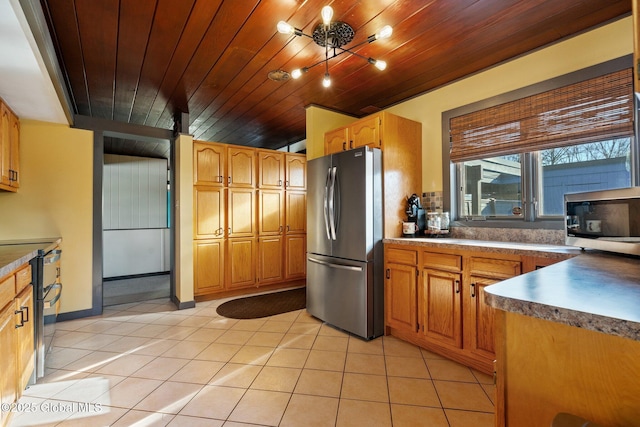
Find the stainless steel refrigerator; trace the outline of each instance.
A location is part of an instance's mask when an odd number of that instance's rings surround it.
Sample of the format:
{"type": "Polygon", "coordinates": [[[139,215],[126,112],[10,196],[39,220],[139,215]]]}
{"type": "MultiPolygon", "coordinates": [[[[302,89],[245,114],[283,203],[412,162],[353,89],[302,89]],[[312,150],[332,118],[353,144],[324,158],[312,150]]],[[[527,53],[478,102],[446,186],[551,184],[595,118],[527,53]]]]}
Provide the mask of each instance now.
{"type": "Polygon", "coordinates": [[[383,334],[384,326],[383,249],[382,245],[383,217],[381,150],[362,147],[310,160],[307,166],[308,181],[307,222],[307,309],[310,314],[336,327],[366,339],[372,339],[383,334]]]}

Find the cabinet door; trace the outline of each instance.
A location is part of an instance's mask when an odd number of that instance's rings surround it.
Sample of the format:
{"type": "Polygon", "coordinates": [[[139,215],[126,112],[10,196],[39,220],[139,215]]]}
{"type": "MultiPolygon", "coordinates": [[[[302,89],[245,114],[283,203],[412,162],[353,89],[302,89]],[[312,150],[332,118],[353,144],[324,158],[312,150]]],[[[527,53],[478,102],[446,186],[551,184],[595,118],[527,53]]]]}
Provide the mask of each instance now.
{"type": "Polygon", "coordinates": [[[497,280],[479,277],[471,276],[469,286],[468,302],[468,309],[465,310],[465,346],[474,353],[492,360],[495,359],[494,330],[494,309],[486,303],[484,288],[498,282],[497,280]]]}
{"type": "Polygon", "coordinates": [[[194,142],[193,155],[194,185],[209,185],[221,187],[226,185],[225,180],[227,175],[225,170],[226,164],[226,146],[222,144],[218,144],[198,142],[194,142]]]}
{"type": "Polygon", "coordinates": [[[302,192],[286,191],[286,211],[285,215],[286,225],[286,233],[306,233],[306,192],[302,192]]]}
{"type": "Polygon", "coordinates": [[[228,257],[227,264],[228,268],[227,283],[227,288],[232,289],[248,287],[254,286],[256,282],[256,238],[249,238],[247,239],[228,239],[228,257]]]}
{"type": "Polygon", "coordinates": [[[226,190],[224,188],[204,186],[194,187],[194,239],[217,238],[225,237],[225,215],[226,209],[225,194],[226,190]]]}
{"type": "Polygon", "coordinates": [[[285,158],[284,153],[270,150],[257,150],[258,164],[258,188],[277,189],[283,189],[284,187],[285,172],[284,159],[285,158]]]}
{"type": "Polygon", "coordinates": [[[356,121],[349,128],[349,149],[364,146],[369,146],[373,148],[381,148],[382,145],[381,140],[381,135],[380,131],[381,121],[380,116],[376,115],[356,121]]]}
{"type": "Polygon", "coordinates": [[[385,269],[385,294],[386,316],[386,325],[392,328],[398,329],[406,331],[416,332],[418,327],[417,316],[417,266],[387,263],[385,269]]]}
{"type": "Polygon", "coordinates": [[[194,241],[194,295],[203,295],[223,291],[225,282],[225,265],[224,261],[225,253],[225,240],[221,239],[206,240],[194,241]]]}
{"type": "Polygon", "coordinates": [[[284,229],[284,191],[274,190],[258,190],[258,234],[263,236],[266,235],[278,235],[283,233],[284,229]]]}
{"type": "Polygon", "coordinates": [[[15,326],[17,334],[18,350],[17,364],[18,386],[19,395],[26,388],[34,368],[34,328],[33,305],[33,294],[32,287],[28,286],[20,293],[16,299],[15,312],[15,326]]]}
{"type": "Polygon", "coordinates": [[[255,225],[256,221],[255,190],[245,189],[234,189],[228,188],[228,237],[247,237],[256,235],[255,225]]]}
{"type": "Polygon", "coordinates": [[[324,142],[325,146],[325,155],[342,151],[348,150],[348,128],[345,127],[331,131],[325,133],[325,138],[324,142]]]}
{"type": "Polygon", "coordinates": [[[274,236],[260,237],[258,240],[258,280],[259,284],[264,284],[278,282],[283,280],[283,256],[284,252],[283,243],[283,236],[274,236]]]}
{"type": "Polygon", "coordinates": [[[285,239],[285,280],[294,279],[306,277],[306,235],[302,234],[300,235],[287,235],[285,239]]]}
{"type": "Polygon", "coordinates": [[[290,190],[306,190],[306,167],[307,161],[305,155],[293,154],[286,154],[285,159],[285,182],[286,186],[285,189],[290,190]]]}
{"type": "Polygon", "coordinates": [[[15,188],[19,188],[19,146],[20,124],[18,117],[11,113],[10,117],[11,125],[9,138],[10,140],[10,153],[11,186],[15,188]]]}
{"type": "Polygon", "coordinates": [[[10,186],[11,182],[11,143],[10,139],[11,129],[11,112],[6,106],[6,105],[0,102],[0,184],[10,186]]]}
{"type": "MultiPolygon", "coordinates": [[[[2,407],[7,407],[17,399],[16,387],[18,382],[17,377],[17,359],[16,354],[17,350],[14,315],[15,305],[12,303],[6,306],[4,310],[0,311],[0,365],[2,369],[0,377],[0,396],[2,407]]],[[[11,413],[2,409],[0,415],[3,425],[5,425],[11,413]]]]}
{"type": "Polygon", "coordinates": [[[228,181],[227,183],[229,187],[235,187],[256,188],[256,170],[255,149],[229,146],[227,153],[228,163],[228,181]]]}
{"type": "Polygon", "coordinates": [[[461,289],[461,274],[429,269],[424,269],[420,300],[421,304],[420,322],[421,329],[426,338],[439,343],[461,348],[462,344],[461,289]]]}

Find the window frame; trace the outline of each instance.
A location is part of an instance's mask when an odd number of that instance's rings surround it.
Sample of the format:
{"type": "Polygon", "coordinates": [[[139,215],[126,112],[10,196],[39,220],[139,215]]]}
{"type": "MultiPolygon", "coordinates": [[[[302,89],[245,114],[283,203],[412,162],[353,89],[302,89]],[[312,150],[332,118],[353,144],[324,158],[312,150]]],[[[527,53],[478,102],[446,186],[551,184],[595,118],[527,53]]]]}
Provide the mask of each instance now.
{"type": "MultiPolygon", "coordinates": [[[[443,112],[442,119],[443,209],[450,212],[453,226],[457,225],[488,227],[521,228],[539,228],[560,229],[564,228],[564,220],[556,216],[537,216],[535,204],[537,182],[539,179],[537,167],[539,161],[537,152],[528,152],[523,154],[522,163],[522,178],[523,212],[522,217],[512,218],[479,218],[467,219],[458,217],[458,207],[461,202],[457,184],[462,177],[461,164],[452,163],[450,159],[451,142],[450,137],[450,118],[462,115],[558,88],[633,66],[633,55],[626,55],[615,59],[522,88],[443,112]]],[[[631,139],[630,145],[631,157],[631,186],[640,186],[639,178],[640,162],[638,152],[638,121],[638,98],[634,95],[634,135],[631,139]]]]}

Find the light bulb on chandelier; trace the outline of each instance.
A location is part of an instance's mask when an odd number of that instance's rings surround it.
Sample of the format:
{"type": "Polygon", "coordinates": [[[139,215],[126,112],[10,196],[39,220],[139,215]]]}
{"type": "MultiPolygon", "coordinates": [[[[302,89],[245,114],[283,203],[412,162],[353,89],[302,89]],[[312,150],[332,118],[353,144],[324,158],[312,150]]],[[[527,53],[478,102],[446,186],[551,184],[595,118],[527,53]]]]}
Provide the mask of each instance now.
{"type": "Polygon", "coordinates": [[[363,58],[380,70],[385,70],[387,66],[386,61],[378,60],[364,56],[354,51],[354,49],[364,44],[372,42],[390,37],[393,31],[391,26],[387,25],[383,27],[376,33],[370,36],[362,42],[355,45],[348,49],[342,47],[352,41],[356,33],[351,26],[341,21],[331,21],[333,14],[333,9],[329,6],[324,6],[321,11],[322,22],[317,24],[313,31],[312,35],[307,35],[300,29],[294,27],[284,21],[278,22],[277,27],[278,32],[289,35],[304,36],[312,39],[318,45],[325,48],[325,59],[317,62],[309,66],[293,70],[290,74],[293,79],[297,79],[314,67],[323,63],[325,64],[325,74],[322,83],[325,88],[330,87],[331,81],[328,69],[328,61],[342,54],[346,53],[363,58]]]}

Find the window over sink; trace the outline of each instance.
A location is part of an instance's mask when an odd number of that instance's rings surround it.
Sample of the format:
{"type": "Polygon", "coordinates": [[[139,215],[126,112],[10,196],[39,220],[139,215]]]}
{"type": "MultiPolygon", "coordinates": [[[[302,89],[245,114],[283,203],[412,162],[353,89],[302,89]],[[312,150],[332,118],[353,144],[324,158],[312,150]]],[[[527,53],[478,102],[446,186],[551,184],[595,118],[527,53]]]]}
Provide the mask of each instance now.
{"type": "Polygon", "coordinates": [[[443,113],[443,159],[451,168],[444,168],[444,205],[458,221],[483,220],[488,225],[525,227],[534,222],[546,221],[550,224],[563,225],[563,195],[568,193],[630,187],[638,184],[638,149],[634,134],[634,108],[631,57],[627,56],[509,93],[443,113]]]}

